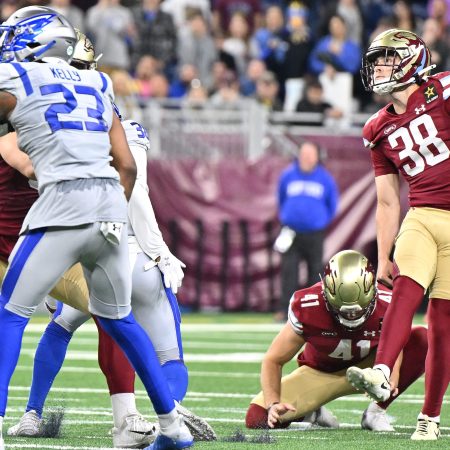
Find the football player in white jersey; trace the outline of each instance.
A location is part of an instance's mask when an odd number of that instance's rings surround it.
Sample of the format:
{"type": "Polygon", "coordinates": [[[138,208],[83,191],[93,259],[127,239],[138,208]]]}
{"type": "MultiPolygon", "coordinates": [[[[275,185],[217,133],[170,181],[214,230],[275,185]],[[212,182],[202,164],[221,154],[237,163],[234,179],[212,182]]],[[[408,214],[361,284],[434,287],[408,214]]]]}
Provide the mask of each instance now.
{"type": "MultiPolygon", "coordinates": [[[[208,423],[179,404],[184,398],[188,383],[187,369],[184,364],[180,330],[180,317],[176,299],[172,292],[176,292],[182,281],[184,264],[171,254],[161,235],[148,194],[147,177],[147,153],[150,143],[147,131],[138,123],[124,120],[123,125],[129,146],[137,165],[136,181],[128,207],[129,223],[129,253],[132,272],[132,308],[137,321],[143,326],[153,343],[171,392],[178,404],[177,409],[182,415],[195,440],[214,440],[216,435],[208,423]],[[164,273],[165,288],[159,272],[164,273]]],[[[41,419],[44,403],[52,383],[62,365],[66,349],[75,330],[89,319],[90,315],[67,305],[60,305],[52,323],[47,328],[36,351],[31,389],[26,411],[18,423],[8,429],[8,435],[37,437],[42,434],[41,419]]],[[[114,342],[99,327],[99,363],[106,377],[111,397],[114,425],[112,432],[114,448],[139,448],[155,439],[154,428],[137,411],[134,393],[134,370],[114,342]]],[[[82,32],[77,31],[78,39],[71,64],[81,70],[96,68],[97,58],[93,45],[82,32]]],[[[82,288],[70,294],[78,296],[76,303],[88,304],[88,293],[82,273],[73,268],[70,273],[77,278],[72,281],[82,288]]]]}
{"type": "MultiPolygon", "coordinates": [[[[189,448],[193,443],[192,436],[178,413],[152,344],[146,333],[135,320],[130,307],[131,283],[128,273],[127,225],[127,207],[126,198],[130,198],[136,175],[136,167],[119,120],[112,111],[113,94],[110,79],[102,73],[93,71],[79,71],[69,66],[76,40],[75,31],[64,17],[45,7],[30,7],[17,10],[0,28],[0,122],[10,121],[17,133],[19,146],[31,159],[39,185],[39,197],[25,218],[21,237],[12,252],[0,295],[0,340],[2,344],[0,355],[0,428],[6,409],[8,386],[19,356],[23,332],[35,308],[67,269],[77,262],[81,262],[90,292],[89,311],[125,352],[145,386],[159,419],[160,429],[155,441],[146,449],[157,450],[189,448]]],[[[0,450],[5,449],[3,438],[0,434],[0,450]]]]}

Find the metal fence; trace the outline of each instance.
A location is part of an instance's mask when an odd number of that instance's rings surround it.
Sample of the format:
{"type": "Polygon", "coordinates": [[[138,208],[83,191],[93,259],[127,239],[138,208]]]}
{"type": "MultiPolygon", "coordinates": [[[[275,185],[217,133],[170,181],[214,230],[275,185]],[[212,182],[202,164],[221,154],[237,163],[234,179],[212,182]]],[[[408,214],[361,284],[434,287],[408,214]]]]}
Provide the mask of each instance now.
{"type": "Polygon", "coordinates": [[[325,119],[321,113],[301,113],[269,112],[266,107],[253,100],[249,99],[241,103],[239,109],[219,109],[208,106],[196,107],[180,101],[167,100],[150,102],[144,110],[144,124],[150,131],[152,147],[150,158],[167,158],[192,157],[201,159],[231,157],[235,156],[256,159],[264,154],[268,149],[287,154],[295,152],[296,146],[287,136],[288,134],[323,135],[337,134],[342,135],[358,135],[361,131],[361,127],[369,116],[365,114],[355,114],[342,120],[325,119]],[[325,122],[324,126],[317,125],[325,122]]]}

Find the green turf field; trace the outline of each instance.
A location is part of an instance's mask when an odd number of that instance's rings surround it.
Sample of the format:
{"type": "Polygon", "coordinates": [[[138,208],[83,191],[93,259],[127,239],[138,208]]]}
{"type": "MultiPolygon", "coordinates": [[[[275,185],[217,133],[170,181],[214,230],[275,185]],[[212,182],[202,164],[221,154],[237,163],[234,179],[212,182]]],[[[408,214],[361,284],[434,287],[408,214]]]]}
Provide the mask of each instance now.
{"type": "MultiPolygon", "coordinates": [[[[389,434],[373,433],[360,430],[359,424],[361,415],[369,401],[362,395],[351,396],[330,403],[329,408],[337,415],[342,429],[334,431],[319,429],[274,431],[270,433],[273,443],[263,444],[251,441],[260,439],[266,441],[264,433],[244,429],[243,422],[249,401],[259,389],[259,367],[261,358],[280,325],[273,324],[269,315],[221,315],[185,315],[183,329],[185,357],[190,373],[190,386],[184,405],[198,414],[206,418],[215,429],[219,438],[217,442],[196,444],[197,449],[247,449],[262,448],[281,449],[361,449],[368,450],[389,449],[450,448],[450,398],[447,394],[442,417],[442,438],[436,443],[414,443],[409,440],[421,405],[424,385],[422,378],[391,406],[389,413],[395,420],[396,433],[389,434]],[[237,433],[238,429],[248,442],[229,442],[229,438],[237,433]]],[[[61,439],[44,439],[6,438],[6,448],[25,449],[112,449],[112,440],[108,435],[112,421],[105,381],[98,368],[96,351],[97,339],[94,326],[90,324],[82,328],[72,340],[63,370],[56,381],[47,404],[50,407],[65,406],[65,416],[61,439]]],[[[26,402],[31,376],[32,359],[38,339],[47,321],[42,316],[31,321],[24,337],[22,354],[11,384],[9,402],[4,431],[21,416],[26,402]]],[[[139,384],[137,394],[139,407],[143,414],[152,417],[149,401],[139,384]]],[[[295,366],[291,362],[287,371],[295,366]]]]}

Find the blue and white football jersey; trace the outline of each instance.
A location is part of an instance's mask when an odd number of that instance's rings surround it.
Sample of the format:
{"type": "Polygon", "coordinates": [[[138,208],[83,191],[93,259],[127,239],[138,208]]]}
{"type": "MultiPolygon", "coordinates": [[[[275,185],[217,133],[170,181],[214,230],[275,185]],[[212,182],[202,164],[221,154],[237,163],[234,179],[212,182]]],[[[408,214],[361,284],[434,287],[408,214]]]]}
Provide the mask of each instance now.
{"type": "Polygon", "coordinates": [[[9,119],[17,132],[18,146],[31,157],[41,191],[49,183],[92,177],[111,178],[118,178],[118,174],[111,166],[109,131],[112,123],[112,109],[113,93],[111,81],[107,75],[97,71],[77,70],[61,60],[54,63],[9,63],[0,65],[0,88],[17,97],[17,105],[9,119]]]}
{"type": "Polygon", "coordinates": [[[109,130],[112,126],[114,98],[111,81],[107,75],[96,71],[75,69],[62,60],[55,59],[54,62],[38,63],[0,63],[0,88],[16,97],[18,103],[9,118],[17,133],[19,147],[28,154],[33,164],[39,187],[39,197],[25,218],[22,230],[53,226],[74,226],[101,221],[127,222],[127,210],[126,201],[117,171],[111,165],[109,130]]]}

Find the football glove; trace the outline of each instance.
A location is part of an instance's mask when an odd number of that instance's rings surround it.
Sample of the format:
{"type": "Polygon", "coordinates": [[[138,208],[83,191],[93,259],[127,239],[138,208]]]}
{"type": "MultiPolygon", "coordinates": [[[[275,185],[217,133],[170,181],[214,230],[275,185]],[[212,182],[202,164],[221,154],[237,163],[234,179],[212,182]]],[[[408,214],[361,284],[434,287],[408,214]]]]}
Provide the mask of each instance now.
{"type": "Polygon", "coordinates": [[[156,260],[158,266],[164,277],[164,283],[166,288],[170,288],[175,295],[180,287],[181,287],[182,281],[184,277],[184,273],[182,269],[187,267],[186,265],[172,254],[169,250],[164,250],[156,260]]]}

